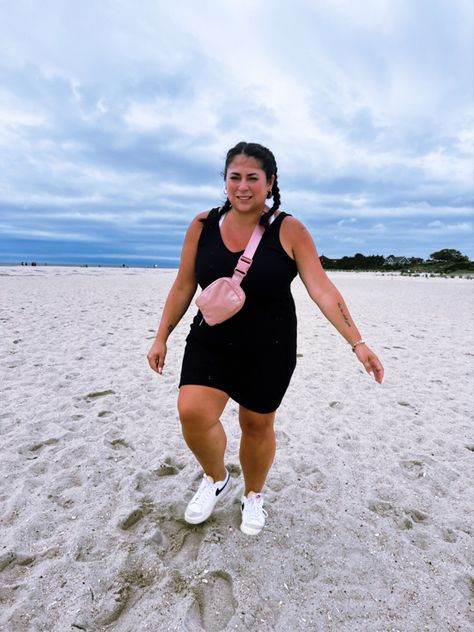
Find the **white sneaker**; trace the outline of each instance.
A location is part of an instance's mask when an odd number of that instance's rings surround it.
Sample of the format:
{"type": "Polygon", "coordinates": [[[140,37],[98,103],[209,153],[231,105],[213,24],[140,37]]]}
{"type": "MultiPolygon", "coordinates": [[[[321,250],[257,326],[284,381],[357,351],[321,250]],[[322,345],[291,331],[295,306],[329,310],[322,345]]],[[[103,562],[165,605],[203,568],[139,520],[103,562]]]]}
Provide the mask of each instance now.
{"type": "Polygon", "coordinates": [[[222,481],[215,482],[211,477],[205,474],[196,493],[188,504],[185,513],[185,521],[191,524],[199,524],[205,521],[211,514],[217,502],[224,497],[230,488],[230,475],[227,471],[227,477],[222,481]]]}
{"type": "Polygon", "coordinates": [[[261,493],[249,492],[248,496],[243,496],[241,505],[242,513],[242,520],[240,528],[242,532],[248,535],[256,535],[261,531],[265,524],[265,520],[268,515],[267,513],[263,508],[264,501],[261,493]]]}

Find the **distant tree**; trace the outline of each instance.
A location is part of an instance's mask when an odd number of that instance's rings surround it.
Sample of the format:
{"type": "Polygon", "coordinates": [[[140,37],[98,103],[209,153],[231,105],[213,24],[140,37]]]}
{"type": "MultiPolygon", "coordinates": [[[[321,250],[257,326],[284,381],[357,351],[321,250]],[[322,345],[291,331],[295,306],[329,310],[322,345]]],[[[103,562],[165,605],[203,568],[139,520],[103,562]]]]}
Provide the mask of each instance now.
{"type": "Polygon", "coordinates": [[[378,268],[383,266],[385,262],[385,258],[381,255],[370,255],[366,258],[367,264],[367,266],[371,268],[378,268]]]}
{"type": "Polygon", "coordinates": [[[454,249],[442,249],[431,254],[430,258],[435,261],[446,262],[452,262],[469,261],[468,257],[464,255],[459,251],[454,249]]]}
{"type": "Polygon", "coordinates": [[[322,255],[319,257],[322,267],[325,268],[330,268],[335,265],[335,260],[329,258],[324,255],[322,255]]]}
{"type": "Polygon", "coordinates": [[[446,264],[443,268],[444,272],[452,272],[460,270],[474,270],[474,263],[469,261],[467,258],[462,260],[446,264]]]}

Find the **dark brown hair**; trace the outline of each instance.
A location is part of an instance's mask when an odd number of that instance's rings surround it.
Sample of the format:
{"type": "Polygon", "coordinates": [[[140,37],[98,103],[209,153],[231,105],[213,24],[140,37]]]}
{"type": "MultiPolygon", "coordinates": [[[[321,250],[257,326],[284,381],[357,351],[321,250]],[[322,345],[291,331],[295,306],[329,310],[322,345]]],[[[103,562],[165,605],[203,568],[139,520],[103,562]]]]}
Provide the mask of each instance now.
{"type": "MultiPolygon", "coordinates": [[[[240,142],[228,151],[226,158],[223,176],[225,181],[228,168],[230,164],[236,156],[242,155],[251,157],[258,161],[266,175],[268,181],[274,176],[274,182],[272,186],[272,195],[267,197],[273,197],[273,204],[269,211],[262,216],[260,222],[263,226],[267,227],[271,216],[279,209],[281,201],[277,174],[277,166],[275,158],[272,152],[261,144],[255,143],[240,142]]],[[[231,208],[231,204],[228,198],[227,198],[219,213],[215,218],[216,222],[231,208]]]]}

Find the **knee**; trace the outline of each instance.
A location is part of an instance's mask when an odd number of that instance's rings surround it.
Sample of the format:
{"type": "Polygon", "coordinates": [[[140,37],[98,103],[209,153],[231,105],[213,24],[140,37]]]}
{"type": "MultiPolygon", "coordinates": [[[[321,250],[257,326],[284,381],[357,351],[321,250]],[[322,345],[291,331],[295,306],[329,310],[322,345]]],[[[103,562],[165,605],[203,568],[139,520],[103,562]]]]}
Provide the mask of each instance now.
{"type": "Polygon", "coordinates": [[[246,415],[241,417],[240,421],[241,429],[244,434],[256,436],[265,436],[274,432],[273,425],[274,420],[273,416],[259,415],[246,415]]]}
{"type": "Polygon", "coordinates": [[[183,426],[194,425],[199,422],[199,420],[202,416],[196,405],[192,402],[180,398],[178,401],[178,412],[181,423],[183,426]]]}
{"type": "Polygon", "coordinates": [[[193,431],[200,432],[207,430],[219,420],[212,419],[208,412],[195,400],[186,398],[180,398],[178,401],[178,412],[181,424],[184,431],[191,432],[193,431]]]}

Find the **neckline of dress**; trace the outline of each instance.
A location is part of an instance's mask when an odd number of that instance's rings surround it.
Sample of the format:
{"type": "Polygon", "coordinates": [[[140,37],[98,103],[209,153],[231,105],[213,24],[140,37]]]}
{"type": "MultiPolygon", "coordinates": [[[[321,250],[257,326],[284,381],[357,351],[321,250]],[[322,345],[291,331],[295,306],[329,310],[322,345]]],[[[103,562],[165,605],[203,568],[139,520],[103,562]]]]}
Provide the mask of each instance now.
{"type": "MultiPolygon", "coordinates": [[[[227,212],[223,214],[219,220],[219,228],[221,228],[225,218],[226,218],[227,214],[227,212]]],[[[269,221],[270,226],[276,218],[275,214],[274,214],[270,217],[269,221]]]]}
{"type": "MultiPolygon", "coordinates": [[[[219,233],[222,243],[227,251],[234,255],[237,254],[241,254],[245,252],[245,249],[244,249],[237,251],[233,251],[228,248],[224,240],[221,232],[221,228],[227,213],[226,214],[225,212],[219,220],[219,233]]],[[[270,218],[269,221],[270,226],[276,218],[277,218],[274,213],[270,218]]],[[[280,214],[279,212],[278,217],[280,214]]]]}

